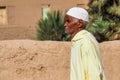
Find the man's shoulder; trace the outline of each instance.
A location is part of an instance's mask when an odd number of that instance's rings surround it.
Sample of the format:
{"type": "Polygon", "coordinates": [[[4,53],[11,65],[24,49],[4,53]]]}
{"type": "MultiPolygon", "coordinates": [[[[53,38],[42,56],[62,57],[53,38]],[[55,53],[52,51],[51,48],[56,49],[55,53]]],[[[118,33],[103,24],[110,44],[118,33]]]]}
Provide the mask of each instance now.
{"type": "Polygon", "coordinates": [[[88,38],[90,37],[86,36],[81,40],[81,45],[86,46],[90,46],[90,47],[95,45],[99,43],[97,42],[95,38],[94,40],[94,36],[93,38],[88,38]]]}

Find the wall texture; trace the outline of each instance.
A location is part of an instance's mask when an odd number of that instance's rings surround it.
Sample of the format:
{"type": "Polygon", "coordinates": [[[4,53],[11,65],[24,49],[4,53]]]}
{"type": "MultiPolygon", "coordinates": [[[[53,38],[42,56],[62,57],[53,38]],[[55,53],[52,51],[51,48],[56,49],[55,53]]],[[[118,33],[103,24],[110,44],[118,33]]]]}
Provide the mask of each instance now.
{"type": "MultiPolygon", "coordinates": [[[[24,40],[3,40],[5,41],[0,41],[0,80],[62,80],[69,80],[69,75],[70,69],[69,71],[70,65],[70,46],[71,46],[70,42],[66,42],[50,41],[42,41],[24,40]]],[[[106,42],[100,43],[100,45],[102,53],[102,58],[104,65],[105,72],[106,74],[107,80],[119,80],[120,78],[120,49],[119,51],[120,45],[120,41],[108,41],[110,42],[106,42]]]]}
{"type": "Polygon", "coordinates": [[[0,6],[5,6],[7,10],[7,14],[8,24],[5,25],[12,25],[27,26],[36,26],[37,23],[40,18],[42,18],[42,8],[47,7],[49,7],[51,11],[52,10],[59,10],[64,11],[73,6],[79,6],[86,7],[87,2],[88,0],[64,0],[66,1],[58,0],[13,0],[15,1],[7,0],[0,0],[0,6]]]}
{"type": "Polygon", "coordinates": [[[70,8],[71,7],[76,6],[80,6],[86,8],[87,8],[86,3],[87,5],[88,0],[64,0],[66,1],[60,0],[0,0],[0,9],[2,8],[2,10],[0,10],[0,19],[1,19],[0,22],[0,40],[17,39],[31,39],[31,36],[32,38],[35,32],[36,34],[36,30],[35,30],[38,25],[37,25],[39,20],[41,19],[43,15],[42,13],[42,9],[48,7],[49,7],[50,11],[56,10],[60,10],[60,11],[64,12],[70,8]],[[32,31],[33,34],[29,33],[32,31]],[[29,27],[33,27],[31,28],[29,30],[29,27]],[[4,19],[5,18],[7,19],[4,19]],[[20,36],[17,36],[18,35],[20,36]]]}

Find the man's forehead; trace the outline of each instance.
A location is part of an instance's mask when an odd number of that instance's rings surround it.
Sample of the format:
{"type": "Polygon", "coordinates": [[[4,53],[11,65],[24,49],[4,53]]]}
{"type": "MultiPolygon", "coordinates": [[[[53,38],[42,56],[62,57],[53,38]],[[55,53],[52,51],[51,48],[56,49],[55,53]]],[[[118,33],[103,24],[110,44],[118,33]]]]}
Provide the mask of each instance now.
{"type": "Polygon", "coordinates": [[[69,15],[66,14],[65,17],[67,19],[73,19],[73,17],[69,15]]]}

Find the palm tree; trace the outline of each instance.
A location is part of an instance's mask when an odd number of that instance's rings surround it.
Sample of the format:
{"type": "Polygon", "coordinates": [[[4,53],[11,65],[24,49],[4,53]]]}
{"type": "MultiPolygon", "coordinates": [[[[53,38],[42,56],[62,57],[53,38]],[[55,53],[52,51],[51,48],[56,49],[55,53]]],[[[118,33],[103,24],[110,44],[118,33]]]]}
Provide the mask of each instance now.
{"type": "Polygon", "coordinates": [[[64,27],[64,18],[61,12],[59,11],[54,11],[52,12],[48,12],[47,14],[47,18],[39,20],[37,31],[37,39],[40,40],[55,40],[59,41],[64,40],[68,40],[69,38],[67,34],[65,34],[64,27]]]}
{"type": "Polygon", "coordinates": [[[89,11],[90,15],[90,23],[88,25],[87,29],[93,33],[99,42],[110,40],[114,40],[114,36],[119,33],[120,33],[120,22],[119,24],[120,20],[120,0],[89,0],[88,6],[90,7],[88,11],[89,11]]]}

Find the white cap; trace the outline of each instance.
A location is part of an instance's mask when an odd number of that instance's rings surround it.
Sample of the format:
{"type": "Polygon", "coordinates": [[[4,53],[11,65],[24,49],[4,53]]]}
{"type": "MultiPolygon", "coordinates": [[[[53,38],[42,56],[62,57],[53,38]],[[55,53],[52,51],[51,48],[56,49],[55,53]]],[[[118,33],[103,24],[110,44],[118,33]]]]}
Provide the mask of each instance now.
{"type": "Polygon", "coordinates": [[[88,12],[84,9],[79,7],[74,7],[70,9],[69,9],[67,13],[66,14],[75,18],[80,19],[81,19],[88,22],[89,20],[89,16],[88,12]]]}

